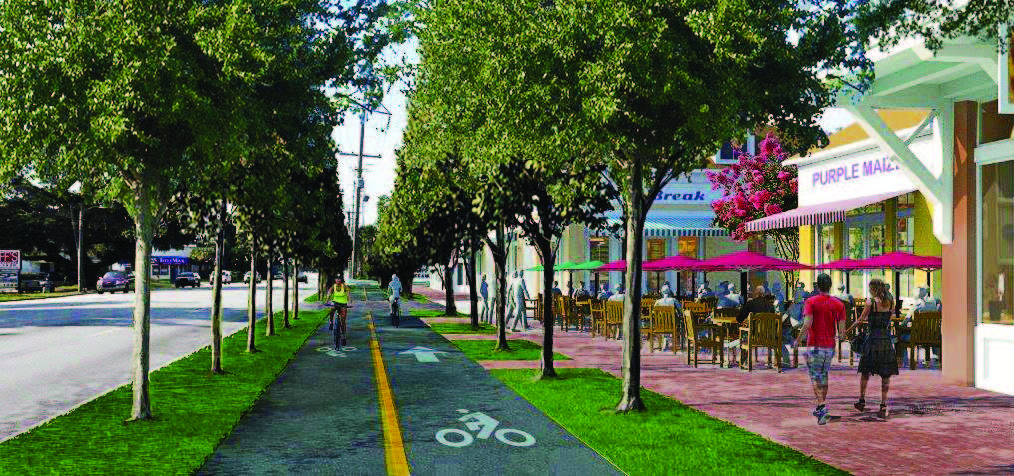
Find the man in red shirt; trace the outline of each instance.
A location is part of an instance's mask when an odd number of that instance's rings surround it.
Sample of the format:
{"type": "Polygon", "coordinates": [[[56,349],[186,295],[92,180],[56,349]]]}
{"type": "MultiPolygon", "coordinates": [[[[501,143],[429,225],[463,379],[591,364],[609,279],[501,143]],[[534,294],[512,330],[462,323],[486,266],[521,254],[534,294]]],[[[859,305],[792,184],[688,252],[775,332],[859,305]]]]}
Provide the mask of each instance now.
{"type": "Polygon", "coordinates": [[[807,335],[807,343],[810,348],[805,354],[809,375],[813,385],[817,406],[813,414],[817,419],[819,425],[824,425],[831,419],[825,403],[828,387],[828,372],[833,355],[836,337],[840,338],[845,335],[844,330],[846,316],[844,302],[828,294],[831,288],[831,277],[827,274],[819,274],[816,284],[818,293],[805,301],[803,312],[804,323],[799,336],[793,344],[798,347],[803,337],[807,335]]]}

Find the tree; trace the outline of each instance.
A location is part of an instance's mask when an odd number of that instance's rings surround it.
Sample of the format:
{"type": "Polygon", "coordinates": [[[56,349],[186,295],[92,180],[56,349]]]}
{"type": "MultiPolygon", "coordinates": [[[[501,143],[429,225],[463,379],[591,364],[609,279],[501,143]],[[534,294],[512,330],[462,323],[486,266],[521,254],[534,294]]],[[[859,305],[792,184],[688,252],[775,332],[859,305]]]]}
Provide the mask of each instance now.
{"type": "MultiPolygon", "coordinates": [[[[855,17],[854,4],[843,0],[813,4],[777,0],[739,1],[645,3],[629,1],[524,1],[505,3],[476,0],[434,2],[427,29],[444,32],[426,54],[448,57],[447,68],[460,71],[436,90],[452,93],[457,111],[479,110],[461,122],[475,130],[473,142],[484,140],[487,147],[502,151],[525,143],[525,150],[550,151],[570,158],[569,169],[582,169],[581,162],[608,163],[608,177],[616,184],[626,216],[627,293],[624,302],[622,392],[617,411],[640,410],[639,310],[644,222],[655,195],[670,181],[701,166],[724,141],[761,123],[771,126],[807,145],[827,142],[815,119],[834,99],[833,83],[823,79],[826,72],[843,76],[870,68],[852,21],[855,17]],[[446,32],[433,26],[454,23],[446,32]]],[[[428,80],[424,69],[420,83],[428,80]]]]}
{"type": "MultiPolygon", "coordinates": [[[[798,172],[796,166],[781,164],[790,156],[782,147],[774,133],[769,133],[758,145],[759,152],[754,156],[738,151],[739,162],[724,168],[720,172],[706,171],[713,190],[721,189],[724,197],[711,203],[715,214],[714,224],[726,229],[735,240],[746,240],[756,233],[747,232],[745,226],[747,222],[793,209],[798,206],[798,172]]],[[[785,260],[797,261],[799,257],[799,241],[798,228],[791,227],[763,231],[760,235],[772,238],[776,244],[779,257],[785,260]]],[[[783,271],[784,283],[794,282],[792,271],[783,271]]]]}
{"type": "Polygon", "coordinates": [[[997,44],[1000,25],[1008,25],[1008,31],[1014,31],[1014,4],[1006,0],[970,0],[966,2],[956,2],[952,0],[884,0],[873,2],[861,2],[862,8],[856,22],[857,27],[865,39],[872,37],[877,45],[884,49],[896,45],[905,38],[920,37],[925,39],[927,47],[933,50],[940,49],[944,40],[964,36],[974,36],[987,43],[997,44]]]}

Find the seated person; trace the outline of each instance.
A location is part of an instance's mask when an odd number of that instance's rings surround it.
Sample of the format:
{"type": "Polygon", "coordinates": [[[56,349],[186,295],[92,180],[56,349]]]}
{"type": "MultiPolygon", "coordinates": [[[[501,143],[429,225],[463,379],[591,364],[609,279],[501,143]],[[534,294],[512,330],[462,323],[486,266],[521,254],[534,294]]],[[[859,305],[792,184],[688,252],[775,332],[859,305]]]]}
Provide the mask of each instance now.
{"type": "Polygon", "coordinates": [[[598,299],[603,300],[609,299],[613,294],[608,289],[608,284],[602,284],[601,287],[601,291],[598,296],[598,299]]]}
{"type": "Polygon", "coordinates": [[[771,293],[774,298],[774,305],[776,312],[781,313],[785,312],[784,306],[785,304],[785,295],[782,289],[782,282],[774,282],[771,287],[771,293]]]}
{"type": "Polygon", "coordinates": [[[619,285],[616,290],[616,294],[614,294],[608,297],[608,300],[613,301],[623,301],[624,297],[624,289],[622,285],[619,285]]]}
{"type": "Polygon", "coordinates": [[[696,294],[696,301],[700,302],[702,299],[715,296],[715,294],[709,287],[709,283],[705,280],[699,287],[696,294]]]}
{"type": "Polygon", "coordinates": [[[736,320],[739,324],[743,324],[748,318],[750,313],[767,312],[774,313],[775,311],[774,307],[770,301],[766,297],[763,286],[757,286],[754,290],[751,299],[741,308],[736,320]]]}
{"type": "Polygon", "coordinates": [[[661,287],[660,292],[662,298],[667,298],[672,296],[672,291],[669,285],[668,281],[665,281],[661,287]]]}
{"type": "Polygon", "coordinates": [[[735,284],[730,283],[728,286],[728,293],[726,296],[726,298],[736,303],[733,307],[737,307],[743,305],[743,296],[739,292],[735,284]]]}
{"type": "Polygon", "coordinates": [[[580,287],[575,291],[574,298],[585,298],[590,296],[590,295],[587,289],[584,281],[580,281],[580,287]]]}
{"type": "Polygon", "coordinates": [[[847,292],[845,285],[840,285],[838,288],[839,293],[835,297],[844,302],[849,306],[854,306],[854,299],[852,295],[847,292]]]}
{"type": "Polygon", "coordinates": [[[729,298],[729,283],[723,280],[716,288],[715,295],[718,299],[716,308],[723,308],[738,307],[739,303],[729,298]]]}
{"type": "Polygon", "coordinates": [[[554,295],[562,295],[562,292],[558,285],[558,281],[554,281],[552,291],[554,295]]]}
{"type": "MultiPolygon", "coordinates": [[[[669,295],[670,296],[664,296],[654,302],[653,307],[654,308],[666,306],[673,307],[676,319],[681,319],[683,311],[681,304],[673,296],[669,295]]],[[[670,337],[665,334],[662,351],[668,350],[670,343],[670,337]]]]}

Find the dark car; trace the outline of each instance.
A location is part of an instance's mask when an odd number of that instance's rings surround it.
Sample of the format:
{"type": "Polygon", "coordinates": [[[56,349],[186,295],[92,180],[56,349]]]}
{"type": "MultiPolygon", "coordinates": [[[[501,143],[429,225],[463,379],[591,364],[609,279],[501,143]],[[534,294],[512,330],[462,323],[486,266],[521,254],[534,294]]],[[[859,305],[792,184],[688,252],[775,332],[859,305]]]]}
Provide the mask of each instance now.
{"type": "Polygon", "coordinates": [[[133,289],[134,285],[133,276],[134,275],[116,271],[111,271],[104,274],[98,281],[96,287],[98,293],[101,294],[106,291],[111,292],[121,291],[126,293],[133,289]]]}
{"type": "Polygon", "coordinates": [[[308,282],[308,277],[306,273],[299,273],[298,277],[297,278],[297,282],[306,283],[308,282]]]}
{"type": "Polygon", "coordinates": [[[21,280],[19,289],[21,293],[36,292],[53,292],[55,288],[55,282],[50,279],[50,275],[47,273],[22,273],[20,279],[21,280]]]}
{"type": "Polygon", "coordinates": [[[182,272],[177,275],[175,282],[175,287],[179,288],[187,286],[196,287],[200,287],[201,280],[199,275],[195,272],[182,272]]]}

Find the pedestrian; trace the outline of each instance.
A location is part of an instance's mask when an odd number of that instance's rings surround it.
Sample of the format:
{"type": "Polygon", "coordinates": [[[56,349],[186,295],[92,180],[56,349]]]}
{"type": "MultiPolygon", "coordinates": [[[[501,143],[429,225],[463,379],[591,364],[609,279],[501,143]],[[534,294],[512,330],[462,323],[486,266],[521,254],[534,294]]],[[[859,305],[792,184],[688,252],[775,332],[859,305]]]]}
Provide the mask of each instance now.
{"type": "Polygon", "coordinates": [[[530,329],[527,320],[527,308],[526,310],[525,300],[530,298],[525,282],[520,273],[518,273],[518,277],[516,281],[515,292],[515,308],[516,314],[512,328],[512,331],[518,332],[517,326],[518,328],[519,321],[525,330],[530,329]]]}
{"type": "Polygon", "coordinates": [[[831,419],[825,403],[828,387],[828,372],[834,352],[836,333],[839,340],[845,337],[845,306],[841,301],[829,294],[832,283],[829,274],[823,273],[817,277],[816,288],[817,294],[807,299],[804,304],[803,310],[804,324],[799,336],[794,342],[794,347],[798,347],[802,339],[806,336],[809,349],[805,354],[809,374],[816,400],[816,408],[812,414],[816,417],[818,425],[824,425],[831,419]]]}
{"type": "Polygon", "coordinates": [[[504,325],[507,325],[512,317],[514,317],[516,313],[515,309],[516,301],[514,297],[516,290],[519,272],[515,271],[508,285],[508,288],[506,292],[507,307],[505,315],[505,320],[504,325]]]}
{"type": "Polygon", "coordinates": [[[854,405],[857,410],[863,411],[865,407],[865,397],[868,381],[871,374],[878,374],[881,378],[881,401],[878,416],[885,420],[889,413],[887,401],[891,375],[899,375],[896,355],[891,334],[891,318],[895,304],[888,292],[884,282],[879,279],[872,279],[869,284],[870,302],[864,309],[862,314],[847,332],[869,320],[869,330],[867,339],[862,349],[858,370],[861,375],[859,400],[854,405]]]}
{"type": "Polygon", "coordinates": [[[554,295],[562,295],[562,292],[560,288],[559,289],[558,281],[554,281],[552,291],[554,295]]]}
{"type": "Polygon", "coordinates": [[[480,315],[480,320],[485,323],[490,323],[489,295],[488,290],[487,275],[483,274],[481,279],[480,290],[479,289],[482,305],[480,315]]]}

